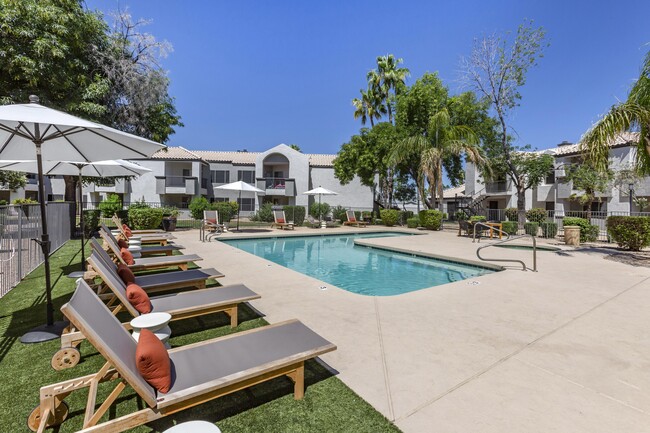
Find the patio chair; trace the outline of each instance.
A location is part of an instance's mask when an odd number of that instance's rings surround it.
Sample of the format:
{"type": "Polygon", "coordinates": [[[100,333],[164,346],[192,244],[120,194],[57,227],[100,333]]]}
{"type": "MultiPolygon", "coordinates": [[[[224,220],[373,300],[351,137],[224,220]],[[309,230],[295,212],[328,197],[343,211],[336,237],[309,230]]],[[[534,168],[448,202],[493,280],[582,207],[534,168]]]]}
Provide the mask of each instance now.
{"type": "MultiPolygon", "coordinates": [[[[193,262],[203,260],[201,257],[195,254],[182,255],[160,256],[134,259],[134,263],[129,265],[124,259],[118,246],[106,238],[103,238],[109,250],[113,257],[113,261],[127,265],[134,272],[138,271],[158,269],[173,267],[177,267],[183,270],[187,270],[189,262],[193,262]]],[[[91,239],[91,245],[96,242],[98,248],[102,248],[98,243],[96,239],[91,239]]]]}
{"type": "Polygon", "coordinates": [[[320,228],[321,224],[321,223],[312,216],[311,215],[307,215],[306,219],[308,227],[313,228],[320,228]]]}
{"type": "Polygon", "coordinates": [[[287,221],[285,215],[284,210],[274,210],[273,213],[274,219],[274,223],[271,224],[271,228],[276,227],[280,229],[284,229],[293,230],[294,228],[294,223],[287,221]]]}
{"type": "MultiPolygon", "coordinates": [[[[131,229],[131,232],[135,235],[158,234],[166,234],[167,232],[161,229],[143,229],[137,230],[131,229]]],[[[114,224],[118,227],[123,227],[123,222],[119,217],[117,214],[114,214],[111,220],[112,220],[114,224]]]]}
{"type": "Polygon", "coordinates": [[[459,229],[458,236],[463,236],[463,231],[465,236],[470,236],[470,230],[471,230],[469,222],[466,220],[459,220],[459,229]]]}
{"type": "MultiPolygon", "coordinates": [[[[148,245],[140,246],[138,251],[143,257],[147,256],[164,254],[165,255],[172,255],[174,251],[178,251],[185,248],[183,246],[174,244],[175,245],[148,245]]],[[[112,242],[119,246],[119,239],[115,237],[108,227],[107,227],[103,222],[100,226],[99,234],[103,239],[110,238],[112,242]]],[[[121,235],[120,236],[121,239],[126,240],[126,238],[121,235]]]]}
{"type": "MultiPolygon", "coordinates": [[[[205,277],[202,281],[203,290],[192,290],[150,297],[151,312],[168,312],[171,316],[171,320],[178,320],[220,312],[226,313],[230,318],[230,327],[235,328],[238,324],[238,304],[261,298],[258,294],[241,284],[228,285],[205,289],[205,277]]],[[[109,265],[102,260],[96,252],[88,260],[93,269],[103,281],[103,287],[108,288],[108,292],[101,291],[97,294],[111,310],[114,315],[125,310],[134,318],[140,316],[139,312],[129,301],[126,290],[126,285],[118,275],[112,263],[109,265]]],[[[55,371],[73,367],[78,364],[81,357],[77,347],[86,337],[71,325],[65,329],[61,336],[61,349],[56,352],[52,358],[51,364],[55,371]]],[[[183,271],[155,275],[159,280],[166,281],[167,285],[143,288],[148,294],[160,290],[169,291],[170,280],[175,278],[178,282],[181,275],[193,271],[183,271]]],[[[123,323],[126,329],[131,329],[130,323],[123,323]]],[[[138,284],[138,276],[135,283],[138,284]]]]}
{"type": "Polygon", "coordinates": [[[136,350],[138,345],[128,332],[83,280],[79,280],[77,290],[61,310],[76,328],[80,330],[106,360],[106,364],[96,373],[41,387],[39,406],[33,410],[28,419],[28,424],[32,430],[42,433],[47,427],[61,424],[67,416],[68,408],[63,398],[83,388],[82,395],[88,395],[85,408],[73,408],[74,412],[84,411],[83,432],[100,431],[121,432],[223,396],[281,376],[287,376],[294,382],[294,399],[301,399],[304,395],[304,362],[337,349],[335,346],[298,321],[288,321],[172,349],[166,351],[173,371],[170,388],[164,393],[157,390],[144,379],[136,364],[136,350]],[[143,402],[143,409],[110,420],[111,408],[128,384],[143,402]],[[98,387],[103,381],[116,385],[103,401],[98,402],[98,387]],[[99,423],[108,411],[109,419],[99,423]]]}
{"type": "Polygon", "coordinates": [[[342,224],[347,225],[354,225],[358,227],[365,227],[367,226],[367,222],[359,220],[358,221],[353,210],[347,210],[346,213],[347,221],[342,224]]]}
{"type": "Polygon", "coordinates": [[[204,210],[204,216],[201,227],[200,232],[200,241],[211,241],[212,237],[218,236],[227,230],[226,226],[219,222],[218,211],[214,210],[204,210]]]}
{"type": "Polygon", "coordinates": [[[481,237],[487,232],[489,233],[490,229],[484,225],[486,221],[478,221],[482,224],[478,224],[476,223],[472,224],[472,233],[473,241],[474,243],[477,239],[480,244],[481,237]]]}
{"type": "Polygon", "coordinates": [[[165,232],[157,233],[151,233],[135,234],[132,231],[130,237],[127,233],[123,225],[118,225],[117,229],[120,233],[126,240],[131,238],[139,240],[143,245],[148,244],[155,244],[166,245],[171,242],[176,238],[172,234],[165,232]]]}

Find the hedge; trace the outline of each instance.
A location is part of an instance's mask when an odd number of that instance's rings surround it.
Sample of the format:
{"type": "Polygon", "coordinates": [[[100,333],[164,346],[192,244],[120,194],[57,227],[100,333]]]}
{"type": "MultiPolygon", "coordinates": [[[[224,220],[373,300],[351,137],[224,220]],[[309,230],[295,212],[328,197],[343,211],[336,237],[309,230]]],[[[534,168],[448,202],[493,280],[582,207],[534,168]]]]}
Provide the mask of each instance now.
{"type": "Polygon", "coordinates": [[[589,242],[593,242],[597,240],[599,232],[598,226],[589,224],[589,222],[587,219],[576,217],[563,217],[563,227],[570,226],[580,226],[580,243],[589,242]]]}
{"type": "Polygon", "coordinates": [[[505,216],[507,220],[511,222],[518,221],[518,209],[516,208],[510,207],[512,208],[506,208],[505,211],[505,216]]]}
{"type": "Polygon", "coordinates": [[[306,214],[306,208],[303,206],[293,206],[287,205],[283,207],[283,208],[287,221],[293,221],[295,226],[302,226],[304,222],[306,214]]]}
{"type": "MultiPolygon", "coordinates": [[[[339,205],[334,207],[331,210],[333,219],[337,221],[344,222],[348,221],[347,220],[346,211],[348,210],[342,206],[339,205]]],[[[304,221],[304,216],[303,219],[304,221]]]]}
{"type": "Polygon", "coordinates": [[[117,194],[110,194],[107,199],[99,203],[98,207],[102,214],[103,218],[112,218],[115,213],[123,208],[122,202],[120,198],[117,194]]]}
{"type": "Polygon", "coordinates": [[[526,234],[534,236],[537,236],[539,227],[539,224],[536,222],[528,222],[524,224],[524,229],[526,234]]]}
{"type": "Polygon", "coordinates": [[[547,238],[554,238],[556,235],[558,230],[558,226],[556,223],[552,222],[542,222],[540,225],[542,233],[542,237],[547,238]]]}
{"type": "Polygon", "coordinates": [[[158,208],[135,208],[133,209],[129,209],[129,221],[132,228],[137,230],[148,229],[155,229],[161,226],[163,215],[162,209],[158,208]]]}
{"type": "Polygon", "coordinates": [[[264,203],[252,217],[251,219],[254,221],[269,222],[274,222],[273,211],[273,205],[270,203],[264,203]]]}
{"type": "Polygon", "coordinates": [[[229,222],[236,213],[233,213],[233,208],[229,202],[215,202],[211,203],[209,208],[212,210],[216,210],[219,218],[219,223],[229,222]]]}
{"type": "Polygon", "coordinates": [[[87,238],[91,237],[93,233],[98,229],[101,211],[97,209],[93,210],[84,210],[84,233],[87,238]]]}
{"type": "Polygon", "coordinates": [[[210,204],[206,198],[201,196],[202,197],[194,197],[190,202],[188,207],[191,215],[193,219],[198,220],[203,220],[204,216],[204,211],[210,209],[210,204]]]}
{"type": "Polygon", "coordinates": [[[518,231],[518,222],[516,221],[505,221],[503,222],[502,223],[502,230],[508,234],[511,235],[516,235],[518,231]]]}
{"type": "Polygon", "coordinates": [[[418,215],[420,221],[420,225],[425,228],[431,230],[440,230],[442,226],[443,213],[437,210],[422,210],[418,215]]]}
{"type": "Polygon", "coordinates": [[[398,210],[390,209],[382,209],[380,212],[381,219],[385,225],[391,227],[398,223],[400,217],[400,213],[398,210]]]}
{"type": "Polygon", "coordinates": [[[414,217],[414,212],[412,211],[399,211],[399,224],[401,225],[405,225],[407,224],[407,220],[414,217]]]}
{"type": "Polygon", "coordinates": [[[606,222],[608,232],[612,239],[622,248],[634,251],[639,251],[643,248],[650,246],[650,217],[614,216],[609,216],[606,222]]]}
{"type": "Polygon", "coordinates": [[[406,224],[408,228],[417,228],[419,225],[419,218],[415,217],[413,217],[407,219],[406,224]]]}
{"type": "Polygon", "coordinates": [[[311,216],[317,219],[321,218],[324,219],[329,214],[330,210],[330,206],[328,203],[324,202],[322,203],[316,203],[312,204],[312,205],[309,212],[311,216]]]}
{"type": "Polygon", "coordinates": [[[539,208],[532,208],[526,212],[526,217],[530,222],[534,222],[539,224],[543,222],[547,219],[547,212],[545,209],[539,208]]]}

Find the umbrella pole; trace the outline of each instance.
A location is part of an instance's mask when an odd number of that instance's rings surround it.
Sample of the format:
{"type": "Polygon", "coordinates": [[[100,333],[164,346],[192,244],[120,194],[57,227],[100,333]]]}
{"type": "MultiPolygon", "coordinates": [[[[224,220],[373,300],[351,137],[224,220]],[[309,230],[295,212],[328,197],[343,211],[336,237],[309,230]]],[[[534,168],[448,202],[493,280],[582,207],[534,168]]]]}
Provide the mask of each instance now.
{"type": "Polygon", "coordinates": [[[78,185],[79,195],[79,203],[80,217],[81,239],[81,270],[84,271],[86,270],[85,255],[85,226],[83,210],[83,201],[82,178],[82,169],[80,166],[79,171],[79,176],[78,180],[79,186],[78,185]]]}
{"type": "Polygon", "coordinates": [[[242,201],[241,198],[242,191],[240,189],[239,194],[239,203],[238,207],[237,224],[237,230],[239,233],[240,229],[239,227],[240,219],[240,210],[242,201]]]}
{"type": "Polygon", "coordinates": [[[44,257],[44,261],[46,300],[46,312],[47,320],[46,324],[37,327],[24,334],[20,339],[22,343],[35,343],[49,341],[60,337],[63,330],[68,324],[65,322],[60,322],[54,323],[54,311],[51,292],[50,264],[49,259],[50,245],[49,236],[47,228],[47,220],[43,179],[43,174],[41,148],[42,142],[40,138],[39,125],[36,123],[35,128],[36,137],[34,141],[36,147],[38,178],[39,202],[41,214],[42,233],[40,241],[34,239],[41,247],[44,257]]]}

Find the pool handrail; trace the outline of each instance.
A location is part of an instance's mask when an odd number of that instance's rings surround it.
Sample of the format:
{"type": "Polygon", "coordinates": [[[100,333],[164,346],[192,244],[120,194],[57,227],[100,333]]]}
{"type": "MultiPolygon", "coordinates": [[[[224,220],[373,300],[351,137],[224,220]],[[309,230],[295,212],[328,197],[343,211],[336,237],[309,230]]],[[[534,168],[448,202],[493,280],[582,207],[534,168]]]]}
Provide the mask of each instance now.
{"type": "MultiPolygon", "coordinates": [[[[504,262],[508,262],[521,263],[523,272],[529,270],[522,260],[514,259],[487,259],[480,256],[480,251],[485,248],[501,245],[508,242],[526,237],[530,237],[533,242],[533,266],[532,271],[537,273],[537,268],[536,251],[537,249],[535,236],[528,234],[519,235],[513,236],[497,228],[493,227],[481,222],[476,222],[474,226],[480,225],[489,229],[492,229],[501,233],[506,234],[507,238],[493,243],[479,247],[476,251],[476,254],[479,259],[483,261],[504,262]]],[[[474,230],[473,236],[475,240],[476,235],[474,230]]]]}

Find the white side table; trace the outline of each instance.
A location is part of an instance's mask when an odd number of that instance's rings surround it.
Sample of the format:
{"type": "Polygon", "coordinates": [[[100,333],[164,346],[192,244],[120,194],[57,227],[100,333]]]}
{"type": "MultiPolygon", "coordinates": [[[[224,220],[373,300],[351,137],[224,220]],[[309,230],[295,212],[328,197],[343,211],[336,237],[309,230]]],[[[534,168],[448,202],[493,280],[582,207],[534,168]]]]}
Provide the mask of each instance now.
{"type": "Polygon", "coordinates": [[[133,329],[132,336],[137,342],[139,338],[141,329],[146,329],[152,332],[164,343],[166,348],[171,348],[168,342],[171,335],[171,330],[168,324],[171,319],[171,314],[164,312],[155,312],[153,313],[143,314],[131,320],[130,324],[133,329]]]}
{"type": "Polygon", "coordinates": [[[215,425],[211,423],[204,421],[190,421],[188,422],[181,423],[164,431],[163,433],[221,433],[221,430],[215,425]]]}

